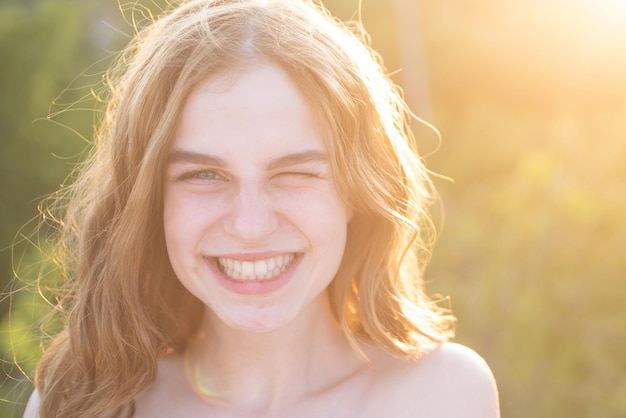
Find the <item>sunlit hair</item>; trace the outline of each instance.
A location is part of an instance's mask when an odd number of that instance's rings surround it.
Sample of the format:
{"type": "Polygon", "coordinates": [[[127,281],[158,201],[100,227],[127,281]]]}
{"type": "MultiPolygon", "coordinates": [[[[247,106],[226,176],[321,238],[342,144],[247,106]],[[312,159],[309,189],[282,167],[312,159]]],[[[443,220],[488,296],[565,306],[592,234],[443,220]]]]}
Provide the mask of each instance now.
{"type": "Polygon", "coordinates": [[[171,141],[186,99],[195,86],[217,72],[269,61],[283,66],[312,104],[325,131],[328,151],[338,188],[353,210],[345,256],[338,273],[329,290],[333,313],[356,350],[367,340],[400,355],[416,358],[428,344],[446,341],[451,335],[452,316],[432,303],[424,293],[422,277],[434,232],[426,211],[434,197],[428,174],[415,148],[409,127],[410,115],[398,88],[391,83],[358,25],[350,29],[331,18],[320,5],[294,0],[198,0],[184,3],[137,34],[109,74],[108,105],[88,160],[59,199],[65,212],[60,223],[60,236],[65,253],[64,267],[72,288],[62,303],[69,313],[66,327],[47,350],[36,371],[42,417],[98,417],[132,404],[133,399],[156,378],[158,358],[170,351],[183,350],[197,330],[204,306],[178,282],[168,261],[163,232],[163,173],[171,141]]]}

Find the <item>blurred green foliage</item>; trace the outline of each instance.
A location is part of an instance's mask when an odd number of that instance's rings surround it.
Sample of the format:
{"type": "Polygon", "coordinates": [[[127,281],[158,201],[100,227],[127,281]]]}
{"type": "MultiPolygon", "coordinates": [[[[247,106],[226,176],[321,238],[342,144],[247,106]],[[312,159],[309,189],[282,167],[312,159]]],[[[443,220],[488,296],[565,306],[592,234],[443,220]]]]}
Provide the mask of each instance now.
{"type": "MultiPolygon", "coordinates": [[[[428,274],[430,292],[449,295],[459,320],[457,340],[476,349],[491,365],[499,385],[503,417],[626,417],[626,359],[621,350],[626,341],[626,312],[623,301],[626,270],[626,185],[626,80],[626,8],[611,0],[594,2],[550,0],[541,3],[498,0],[415,2],[414,8],[406,9],[408,0],[363,0],[362,19],[393,76],[405,87],[408,101],[442,132],[442,142],[416,124],[419,144],[432,170],[454,180],[436,179],[445,208],[445,222],[428,274]]],[[[46,248],[45,230],[33,236],[37,201],[57,189],[86,148],[96,119],[103,70],[132,33],[130,3],[121,2],[121,14],[116,0],[3,0],[0,4],[0,176],[2,187],[0,206],[0,347],[4,374],[0,378],[0,417],[19,416],[32,387],[29,380],[41,351],[42,321],[50,307],[37,291],[37,276],[54,280],[55,272],[40,259],[39,248],[46,248]]],[[[356,18],[358,0],[327,0],[326,4],[341,19],[356,18]]],[[[165,2],[145,1],[156,14],[165,2]]]]}

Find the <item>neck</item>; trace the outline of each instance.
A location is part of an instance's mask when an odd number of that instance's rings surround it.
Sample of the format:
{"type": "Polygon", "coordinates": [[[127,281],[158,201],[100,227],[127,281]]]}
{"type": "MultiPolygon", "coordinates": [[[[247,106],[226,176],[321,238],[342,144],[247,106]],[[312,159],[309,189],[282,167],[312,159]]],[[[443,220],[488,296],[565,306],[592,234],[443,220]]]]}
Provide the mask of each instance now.
{"type": "Polygon", "coordinates": [[[192,344],[187,353],[187,363],[191,386],[212,400],[228,405],[267,411],[277,408],[280,404],[296,402],[307,395],[320,392],[344,380],[362,366],[363,362],[349,345],[340,328],[332,316],[326,295],[322,295],[294,320],[278,329],[266,332],[246,332],[230,328],[209,312],[206,316],[199,338],[192,344]]]}

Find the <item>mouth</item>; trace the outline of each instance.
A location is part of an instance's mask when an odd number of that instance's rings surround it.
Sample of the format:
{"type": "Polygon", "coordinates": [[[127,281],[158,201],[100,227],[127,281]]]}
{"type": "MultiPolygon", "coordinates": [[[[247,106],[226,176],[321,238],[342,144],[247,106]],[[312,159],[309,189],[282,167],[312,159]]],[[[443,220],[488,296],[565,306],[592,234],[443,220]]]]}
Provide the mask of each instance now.
{"type": "Polygon", "coordinates": [[[228,258],[219,257],[216,259],[219,270],[230,279],[242,281],[261,281],[273,279],[289,268],[293,263],[296,257],[296,253],[291,253],[254,261],[246,261],[228,258]]]}

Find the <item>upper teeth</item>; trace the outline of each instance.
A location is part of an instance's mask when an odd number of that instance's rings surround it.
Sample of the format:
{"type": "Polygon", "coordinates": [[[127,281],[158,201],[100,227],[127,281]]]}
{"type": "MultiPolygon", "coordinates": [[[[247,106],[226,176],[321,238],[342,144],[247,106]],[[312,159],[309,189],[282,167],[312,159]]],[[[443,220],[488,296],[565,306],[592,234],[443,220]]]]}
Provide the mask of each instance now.
{"type": "Polygon", "coordinates": [[[253,261],[243,261],[227,258],[217,258],[217,264],[222,272],[231,278],[243,280],[261,280],[274,278],[288,268],[295,259],[295,254],[282,255],[261,260],[253,261]]]}

